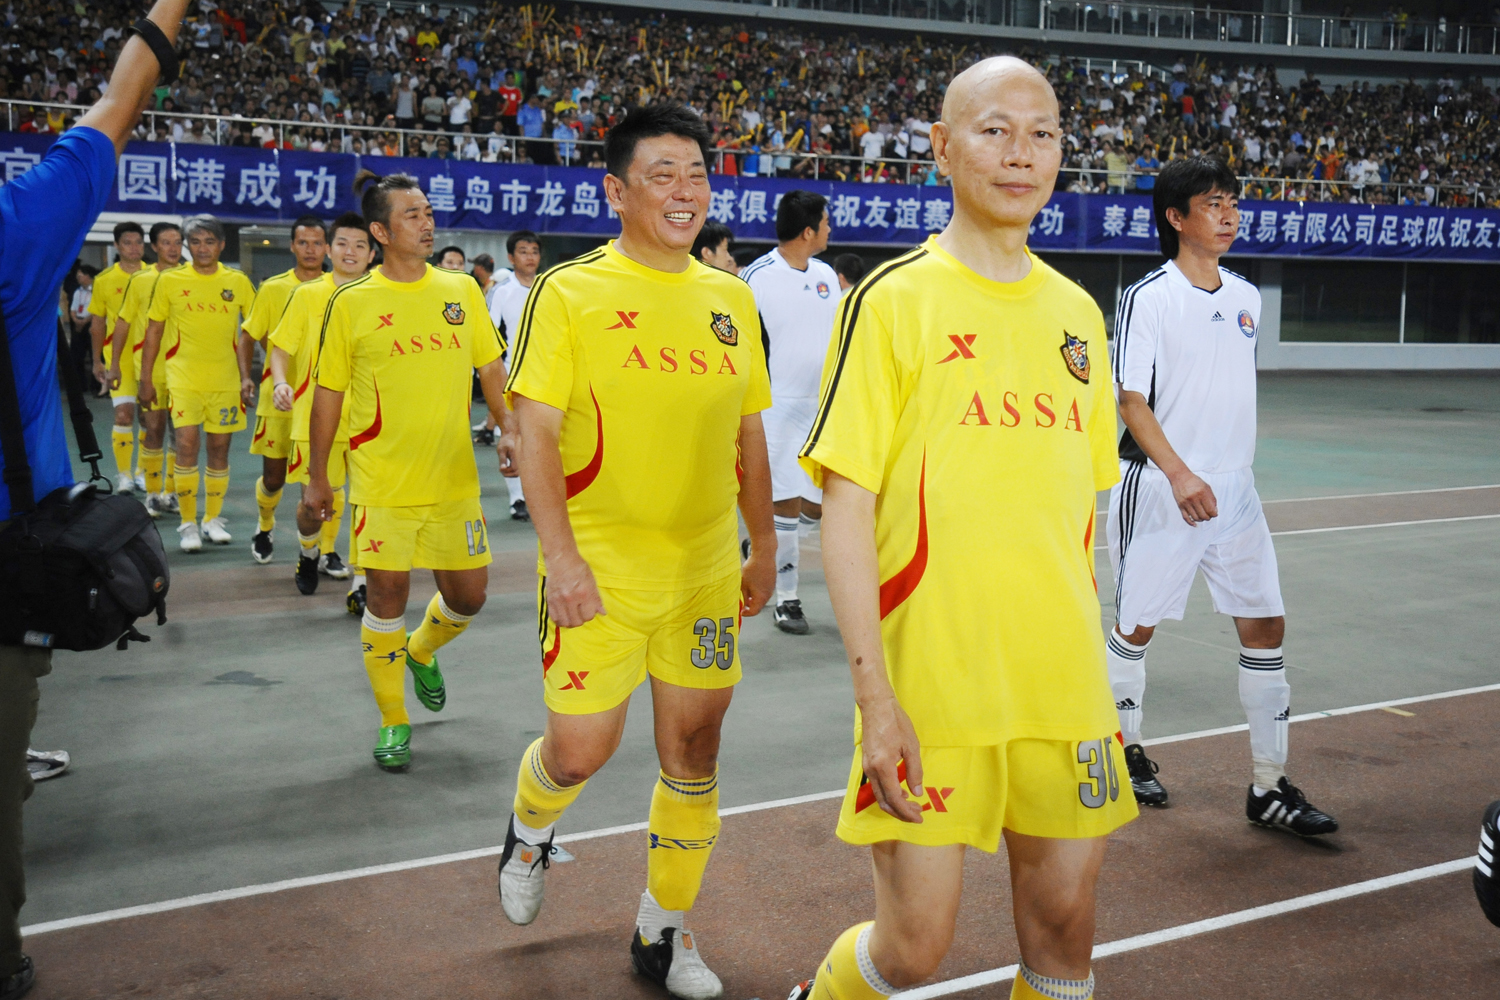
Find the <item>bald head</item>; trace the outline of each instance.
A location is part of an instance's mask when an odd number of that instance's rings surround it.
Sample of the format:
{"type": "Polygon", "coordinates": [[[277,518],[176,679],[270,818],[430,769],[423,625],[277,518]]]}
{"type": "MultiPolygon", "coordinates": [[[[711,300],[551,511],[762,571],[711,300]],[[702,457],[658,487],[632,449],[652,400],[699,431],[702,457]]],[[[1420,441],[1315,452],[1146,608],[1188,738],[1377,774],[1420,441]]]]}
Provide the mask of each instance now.
{"type": "Polygon", "coordinates": [[[1054,120],[1057,116],[1057,102],[1051,86],[1044,75],[1028,63],[1014,56],[996,56],[976,62],[953,78],[944,97],[941,119],[952,128],[961,128],[963,124],[992,107],[1002,92],[1018,89],[1032,92],[1027,96],[1039,97],[1045,92],[1043,100],[1050,103],[1054,120]]]}

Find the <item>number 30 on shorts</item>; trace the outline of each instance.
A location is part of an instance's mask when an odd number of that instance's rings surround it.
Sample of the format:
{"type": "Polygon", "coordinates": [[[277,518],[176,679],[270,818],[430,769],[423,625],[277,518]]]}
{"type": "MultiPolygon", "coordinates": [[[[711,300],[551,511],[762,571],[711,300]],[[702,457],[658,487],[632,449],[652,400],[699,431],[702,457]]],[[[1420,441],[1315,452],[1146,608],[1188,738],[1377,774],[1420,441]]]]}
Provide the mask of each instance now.
{"type": "Polygon", "coordinates": [[[729,670],[734,663],[735,641],[733,630],[736,624],[736,618],[719,618],[716,625],[715,619],[705,617],[697,620],[694,625],[694,632],[698,637],[698,645],[692,650],[690,660],[695,667],[705,669],[717,665],[720,670],[729,670]]]}
{"type": "Polygon", "coordinates": [[[1084,807],[1096,809],[1103,806],[1107,798],[1111,801],[1118,800],[1120,784],[1110,744],[1110,736],[1101,740],[1083,741],[1077,745],[1077,763],[1087,765],[1088,780],[1079,783],[1079,797],[1084,807]]]}

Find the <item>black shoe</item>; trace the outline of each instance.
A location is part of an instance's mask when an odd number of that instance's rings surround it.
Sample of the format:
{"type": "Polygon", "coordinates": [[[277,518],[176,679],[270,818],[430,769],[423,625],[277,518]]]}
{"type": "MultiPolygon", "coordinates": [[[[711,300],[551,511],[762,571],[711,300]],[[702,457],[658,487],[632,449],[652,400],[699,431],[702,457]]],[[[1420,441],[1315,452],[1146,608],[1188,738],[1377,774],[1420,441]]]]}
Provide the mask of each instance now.
{"type": "Polygon", "coordinates": [[[361,616],[365,613],[367,601],[367,588],[365,584],[361,584],[349,591],[346,597],[346,609],[350,615],[361,616]]]}
{"type": "Polygon", "coordinates": [[[316,592],[319,582],[318,566],[320,558],[316,555],[310,557],[299,554],[295,575],[296,586],[302,595],[311,595],[316,592]]]}
{"type": "Polygon", "coordinates": [[[1500,800],[1488,805],[1483,818],[1476,865],[1473,874],[1474,889],[1482,910],[1491,923],[1500,926],[1500,868],[1496,857],[1500,852],[1500,800]]]}
{"type": "Polygon", "coordinates": [[[35,982],[35,969],[31,958],[23,953],[21,957],[22,963],[19,969],[5,978],[0,978],[0,1000],[18,1000],[28,992],[35,982]]]}
{"type": "Polygon", "coordinates": [[[1301,791],[1282,777],[1275,788],[1262,795],[1257,795],[1252,784],[1247,793],[1247,817],[1254,825],[1283,830],[1301,836],[1314,836],[1337,832],[1338,825],[1335,819],[1312,806],[1301,791]]]}
{"type": "Polygon", "coordinates": [[[519,499],[513,503],[511,510],[511,519],[520,522],[530,522],[531,519],[524,499],[519,499]]]}
{"type": "Polygon", "coordinates": [[[273,553],[273,542],[270,532],[262,531],[253,535],[251,548],[254,561],[259,564],[267,564],[272,561],[273,553]]]}
{"type": "Polygon", "coordinates": [[[320,556],[318,565],[320,573],[333,579],[343,580],[351,578],[352,572],[335,550],[320,556]]]}
{"type": "Polygon", "coordinates": [[[492,447],[495,443],[495,434],[493,429],[485,428],[474,433],[474,441],[479,444],[492,447]]]}
{"type": "Polygon", "coordinates": [[[1124,755],[1132,786],[1138,804],[1164,808],[1168,801],[1168,794],[1155,775],[1160,771],[1158,765],[1147,757],[1142,745],[1133,743],[1125,747],[1124,755]]]}
{"type": "Polygon", "coordinates": [[[795,599],[779,603],[774,610],[774,618],[776,626],[784,632],[797,635],[804,635],[809,633],[810,627],[801,609],[800,600],[795,599]]]}
{"type": "Polygon", "coordinates": [[[692,930],[673,927],[662,928],[657,941],[647,942],[638,927],[632,938],[630,951],[635,972],[665,988],[671,996],[681,998],[717,998],[723,995],[722,983],[704,962],[696,947],[696,936],[692,930]]]}
{"type": "Polygon", "coordinates": [[[794,987],[788,996],[787,1000],[807,1000],[811,995],[815,981],[815,978],[803,982],[794,987]]]}

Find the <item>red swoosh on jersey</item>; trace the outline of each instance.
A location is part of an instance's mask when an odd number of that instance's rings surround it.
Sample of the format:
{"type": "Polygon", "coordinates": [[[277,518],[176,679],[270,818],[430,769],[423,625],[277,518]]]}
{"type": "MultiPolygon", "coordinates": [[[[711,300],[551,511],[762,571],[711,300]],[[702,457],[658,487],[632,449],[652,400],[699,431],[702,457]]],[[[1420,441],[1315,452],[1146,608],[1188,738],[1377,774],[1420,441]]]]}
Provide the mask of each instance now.
{"type": "Polygon", "coordinates": [[[586,466],[565,477],[566,498],[570,499],[588,488],[595,480],[602,466],[604,450],[604,435],[602,419],[602,411],[590,385],[590,394],[596,410],[596,448],[593,456],[586,466]]]}
{"type": "Polygon", "coordinates": [[[181,341],[179,340],[171,346],[166,352],[164,360],[169,360],[173,358],[180,348],[181,341]]]}
{"type": "Polygon", "coordinates": [[[272,371],[268,365],[264,370],[262,378],[262,382],[269,380],[272,375],[272,371]]]}
{"type": "Polygon", "coordinates": [[[1084,549],[1089,566],[1091,577],[1097,595],[1098,589],[1097,578],[1095,573],[1093,552],[1091,544],[1095,525],[1095,514],[1091,509],[1084,537],[1084,549]]]}
{"type": "Polygon", "coordinates": [[[143,351],[144,341],[138,341],[133,345],[132,350],[134,352],[139,352],[143,351]]]}
{"type": "MultiPolygon", "coordinates": [[[[294,401],[301,398],[308,388],[310,383],[311,373],[310,367],[304,378],[303,382],[294,392],[294,401]]],[[[378,392],[377,394],[377,413],[378,411],[378,392]]]]}
{"type": "Polygon", "coordinates": [[[906,566],[880,585],[880,616],[882,620],[898,607],[914,592],[924,575],[928,559],[928,538],[925,499],[925,449],[924,451],[919,488],[919,512],[917,542],[912,558],[906,566]]]}
{"type": "Polygon", "coordinates": [[[379,435],[382,429],[382,417],[381,404],[378,383],[373,381],[376,398],[376,412],[372,423],[367,429],[351,437],[349,443],[349,447],[351,451],[356,449],[361,445],[369,442],[379,435]]]}

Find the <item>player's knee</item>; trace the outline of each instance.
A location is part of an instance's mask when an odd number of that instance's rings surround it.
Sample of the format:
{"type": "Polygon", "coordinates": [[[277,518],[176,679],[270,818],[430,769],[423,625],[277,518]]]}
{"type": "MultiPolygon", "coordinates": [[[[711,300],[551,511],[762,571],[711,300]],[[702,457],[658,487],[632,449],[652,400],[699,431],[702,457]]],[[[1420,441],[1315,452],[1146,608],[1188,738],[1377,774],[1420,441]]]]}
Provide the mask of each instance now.
{"type": "Polygon", "coordinates": [[[470,617],[478,614],[485,604],[486,600],[486,593],[481,589],[474,592],[461,592],[450,596],[445,594],[443,599],[450,609],[457,614],[470,617]]]}
{"type": "Polygon", "coordinates": [[[1072,885],[1048,883],[1046,892],[1035,894],[1026,907],[1030,923],[1040,932],[1055,942],[1065,942],[1072,938],[1081,927],[1091,927],[1094,913],[1094,896],[1083,884],[1072,885]]]}
{"type": "Polygon", "coordinates": [[[888,955],[882,955],[878,966],[883,977],[894,986],[907,987],[925,981],[935,974],[952,941],[953,929],[937,920],[936,925],[929,923],[904,927],[893,942],[888,955]]]}
{"type": "Polygon", "coordinates": [[[546,764],[549,777],[557,784],[563,787],[571,787],[583,783],[593,776],[608,760],[614,748],[610,747],[610,752],[600,752],[599,748],[575,749],[557,751],[555,762],[546,764]]]}
{"type": "Polygon", "coordinates": [[[134,420],[134,415],[131,409],[127,407],[120,407],[115,410],[114,419],[114,426],[129,428],[133,426],[134,420]]]}
{"type": "Polygon", "coordinates": [[[1150,626],[1138,625],[1134,631],[1128,634],[1124,634],[1122,630],[1117,629],[1125,640],[1135,646],[1143,646],[1148,644],[1154,634],[1155,626],[1150,626]]]}

